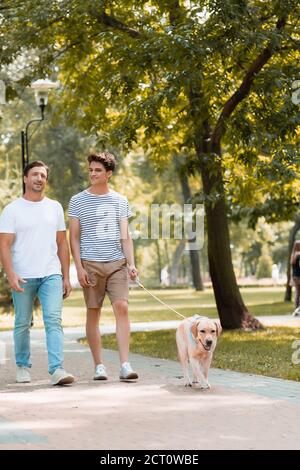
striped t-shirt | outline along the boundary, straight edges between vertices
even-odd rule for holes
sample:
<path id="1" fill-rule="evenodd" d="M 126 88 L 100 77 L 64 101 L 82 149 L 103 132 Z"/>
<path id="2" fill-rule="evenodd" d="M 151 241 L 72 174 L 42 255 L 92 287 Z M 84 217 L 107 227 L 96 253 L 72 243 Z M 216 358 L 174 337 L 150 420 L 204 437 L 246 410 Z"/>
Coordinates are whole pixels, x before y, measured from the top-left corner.
<path id="1" fill-rule="evenodd" d="M 81 259 L 85 260 L 102 262 L 119 260 L 125 258 L 120 241 L 120 228 L 119 223 L 121 219 L 127 219 L 132 215 L 128 203 L 127 198 L 112 190 L 109 193 L 102 195 L 93 194 L 85 190 L 71 197 L 68 214 L 71 218 L 77 218 L 80 223 L 80 249 Z"/>

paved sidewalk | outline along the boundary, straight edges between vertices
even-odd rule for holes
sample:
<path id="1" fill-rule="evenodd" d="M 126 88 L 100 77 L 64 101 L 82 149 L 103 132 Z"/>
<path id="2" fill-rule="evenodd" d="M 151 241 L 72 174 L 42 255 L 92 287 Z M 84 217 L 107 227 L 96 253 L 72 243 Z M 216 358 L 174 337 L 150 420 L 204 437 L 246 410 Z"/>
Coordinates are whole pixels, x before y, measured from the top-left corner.
<path id="1" fill-rule="evenodd" d="M 118 379 L 118 353 L 106 349 L 103 356 L 109 372 L 109 380 L 105 382 L 96 382 L 90 379 L 93 373 L 92 361 L 88 348 L 78 343 L 77 339 L 84 334 L 83 328 L 65 329 L 65 367 L 77 375 L 77 383 L 67 387 L 50 387 L 47 371 L 47 361 L 43 330 L 32 330 L 32 384 L 15 384 L 15 368 L 12 353 L 12 332 L 0 332 L 0 340 L 6 344 L 7 360 L 0 367 L 0 449 L 177 449 L 299 449 L 300 383 L 213 369 L 210 373 L 211 390 L 185 389 L 182 383 L 180 366 L 177 362 L 131 355 L 131 361 L 140 374 L 140 380 L 135 383 L 120 383 Z M 134 330 L 144 326 L 132 324 Z M 171 326 L 156 324 L 156 328 Z M 113 329 L 106 327 L 106 331 Z"/>

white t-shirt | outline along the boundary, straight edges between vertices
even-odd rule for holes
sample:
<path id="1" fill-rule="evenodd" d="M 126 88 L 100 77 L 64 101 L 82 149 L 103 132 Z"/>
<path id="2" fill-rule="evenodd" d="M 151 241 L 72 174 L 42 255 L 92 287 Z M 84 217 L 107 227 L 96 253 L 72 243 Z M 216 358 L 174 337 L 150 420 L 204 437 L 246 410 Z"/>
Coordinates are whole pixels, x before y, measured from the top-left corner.
<path id="1" fill-rule="evenodd" d="M 24 278 L 39 278 L 61 273 L 61 265 L 57 253 L 57 244 L 56 240 L 57 232 L 66 230 L 63 210 L 61 204 L 54 200 L 44 197 L 41 201 L 37 202 L 29 201 L 23 198 L 19 198 L 7 205 L 0 216 L 0 233 L 11 233 L 15 234 L 15 239 L 12 245 L 12 256 L 14 272 Z"/>

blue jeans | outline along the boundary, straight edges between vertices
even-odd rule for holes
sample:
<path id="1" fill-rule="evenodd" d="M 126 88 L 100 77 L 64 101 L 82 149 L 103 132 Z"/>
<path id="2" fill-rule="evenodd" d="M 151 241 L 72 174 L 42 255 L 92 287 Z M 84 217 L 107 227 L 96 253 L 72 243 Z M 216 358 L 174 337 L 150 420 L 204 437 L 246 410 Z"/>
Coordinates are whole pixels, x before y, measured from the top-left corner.
<path id="1" fill-rule="evenodd" d="M 53 374 L 57 368 L 62 367 L 63 361 L 63 332 L 61 324 L 61 318 L 63 295 L 62 275 L 57 274 L 39 278 L 33 278 L 25 279 L 27 283 L 21 285 L 25 292 L 20 292 L 12 291 L 15 314 L 14 336 L 15 356 L 17 366 L 31 367 L 30 356 L 30 328 L 35 297 L 38 296 L 42 307 L 46 336 L 46 340 L 48 355 L 48 370 L 50 374 Z"/>

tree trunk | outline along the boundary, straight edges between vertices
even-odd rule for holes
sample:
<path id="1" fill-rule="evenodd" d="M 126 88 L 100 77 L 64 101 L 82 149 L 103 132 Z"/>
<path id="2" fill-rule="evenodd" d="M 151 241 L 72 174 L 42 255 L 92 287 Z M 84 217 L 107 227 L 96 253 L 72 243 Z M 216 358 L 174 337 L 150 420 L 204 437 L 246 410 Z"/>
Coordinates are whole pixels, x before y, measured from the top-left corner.
<path id="1" fill-rule="evenodd" d="M 198 291 L 203 291 L 204 289 L 200 268 L 200 265 L 199 254 L 197 250 L 189 250 L 191 266 L 192 274 L 193 285 L 197 292 Z"/>
<path id="2" fill-rule="evenodd" d="M 170 267 L 170 261 L 169 248 L 168 244 L 167 239 L 164 239 L 164 250 L 166 263 L 168 268 Z"/>
<path id="3" fill-rule="evenodd" d="M 172 285 L 176 284 L 177 280 L 177 275 L 178 265 L 179 263 L 185 247 L 185 239 L 181 239 L 175 250 L 173 257 L 170 273 L 170 284 Z"/>
<path id="4" fill-rule="evenodd" d="M 201 275 L 199 254 L 197 250 L 190 249 L 189 251 L 193 284 L 196 291 L 203 291 L 204 288 Z M 181 185 L 184 202 L 185 204 L 192 203 L 192 195 L 189 184 L 188 178 L 186 173 L 181 170 L 179 158 L 176 156 L 174 156 L 174 161 L 175 165 Z M 189 237 L 189 244 L 191 244 L 195 241 Z"/>
<path id="5" fill-rule="evenodd" d="M 214 148 L 212 152 L 208 155 L 198 154 L 205 198 L 205 207 L 207 224 L 208 242 L 208 251 L 209 267 L 218 311 L 223 329 L 248 328 L 261 328 L 262 326 L 259 321 L 250 315 L 243 301 L 237 284 L 232 262 L 229 231 L 222 173 L 221 156 L 221 148 Z"/>
<path id="6" fill-rule="evenodd" d="M 209 121 L 208 104 L 201 88 L 200 82 L 189 87 L 188 94 L 191 107 L 191 114 L 194 124 L 194 142 L 198 164 L 202 179 L 207 227 L 209 269 L 219 316 L 223 329 L 248 328 L 255 329 L 264 327 L 259 321 L 250 315 L 244 303 L 237 284 L 232 262 L 228 221 L 222 170 L 221 139 L 221 127 L 216 133 L 216 128 L 212 131 Z M 223 122 L 219 119 L 220 127 Z"/>
<path id="7" fill-rule="evenodd" d="M 155 244 L 157 253 L 157 258 L 158 278 L 160 284 L 161 282 L 161 271 L 162 269 L 161 256 L 159 242 L 159 240 L 155 240 Z"/>
<path id="8" fill-rule="evenodd" d="M 284 301 L 288 301 L 287 302 L 292 300 L 292 288 L 290 284 L 291 282 L 291 267 L 290 262 L 291 254 L 293 249 L 294 241 L 295 243 L 297 233 L 300 228 L 300 214 L 296 214 L 294 222 L 295 222 L 294 225 L 290 231 L 289 238 L 288 252 L 287 265 L 287 280 Z"/>

